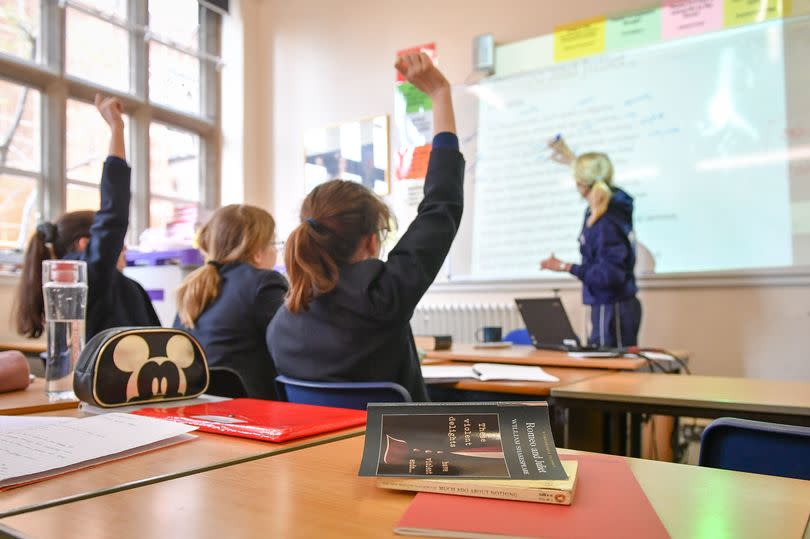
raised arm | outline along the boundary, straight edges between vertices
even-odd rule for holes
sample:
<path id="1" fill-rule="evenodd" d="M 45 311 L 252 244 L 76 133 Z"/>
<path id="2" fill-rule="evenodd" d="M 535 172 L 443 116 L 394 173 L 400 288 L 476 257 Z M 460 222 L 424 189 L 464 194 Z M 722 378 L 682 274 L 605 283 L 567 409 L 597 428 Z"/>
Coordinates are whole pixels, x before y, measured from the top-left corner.
<path id="1" fill-rule="evenodd" d="M 379 283 L 380 305 L 392 309 L 391 314 L 398 318 L 409 318 L 417 304 L 435 278 L 445 260 L 461 221 L 463 202 L 464 159 L 459 150 L 450 86 L 446 78 L 433 64 L 426 54 L 408 54 L 398 59 L 396 67 L 411 83 L 430 97 L 433 103 L 434 129 L 435 135 L 424 188 L 424 198 L 419 206 L 417 216 L 389 255 L 385 267 L 385 276 Z"/>
<path id="2" fill-rule="evenodd" d="M 97 295 L 94 291 L 106 287 L 115 271 L 118 258 L 123 247 L 129 220 L 129 211 L 131 195 L 130 186 L 131 169 L 125 160 L 124 125 L 122 116 L 123 106 L 117 98 L 103 98 L 97 94 L 95 102 L 97 109 L 110 128 L 109 155 L 104 163 L 100 186 L 101 196 L 101 206 L 95 217 L 90 230 L 90 239 L 84 252 L 83 259 L 88 263 L 89 299 L 91 303 Z"/>

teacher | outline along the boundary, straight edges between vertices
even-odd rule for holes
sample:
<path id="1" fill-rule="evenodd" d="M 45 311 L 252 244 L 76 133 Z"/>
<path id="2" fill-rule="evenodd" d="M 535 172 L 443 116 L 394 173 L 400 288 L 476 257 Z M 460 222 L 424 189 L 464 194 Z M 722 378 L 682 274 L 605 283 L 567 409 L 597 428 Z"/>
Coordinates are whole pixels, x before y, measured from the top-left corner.
<path id="1" fill-rule="evenodd" d="M 589 338 L 589 345 L 611 348 L 620 348 L 637 345 L 642 309 L 636 296 L 637 290 L 634 273 L 636 258 L 633 228 L 633 198 L 621 189 L 613 185 L 613 165 L 606 154 L 593 152 L 575 157 L 558 135 L 550 144 L 553 151 L 552 159 L 565 164 L 571 164 L 577 189 L 588 204 L 579 240 L 582 259 L 580 264 L 565 263 L 552 254 L 540 263 L 541 269 L 570 273 L 583 282 L 583 302 L 591 307 L 591 332 Z"/>

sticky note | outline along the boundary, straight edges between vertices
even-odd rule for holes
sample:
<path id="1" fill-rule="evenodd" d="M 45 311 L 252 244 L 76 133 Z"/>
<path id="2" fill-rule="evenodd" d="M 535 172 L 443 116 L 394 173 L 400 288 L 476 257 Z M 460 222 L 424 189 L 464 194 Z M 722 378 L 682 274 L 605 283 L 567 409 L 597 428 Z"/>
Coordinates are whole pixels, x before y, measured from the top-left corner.
<path id="1" fill-rule="evenodd" d="M 723 28 L 723 0 L 665 0 L 662 10 L 662 34 L 664 39 L 675 39 L 717 30 Z"/>
<path id="2" fill-rule="evenodd" d="M 554 58 L 555 62 L 565 61 L 601 53 L 605 51 L 605 17 L 599 17 L 557 27 L 554 32 Z"/>
<path id="3" fill-rule="evenodd" d="M 730 27 L 761 22 L 782 17 L 786 15 L 786 0 L 725 0 L 724 13 L 724 22 L 726 27 Z"/>
<path id="4" fill-rule="evenodd" d="M 620 17 L 612 17 L 606 20 L 606 47 L 607 51 L 620 50 L 642 46 L 659 41 L 661 37 L 661 12 L 658 8 L 627 14 Z"/>

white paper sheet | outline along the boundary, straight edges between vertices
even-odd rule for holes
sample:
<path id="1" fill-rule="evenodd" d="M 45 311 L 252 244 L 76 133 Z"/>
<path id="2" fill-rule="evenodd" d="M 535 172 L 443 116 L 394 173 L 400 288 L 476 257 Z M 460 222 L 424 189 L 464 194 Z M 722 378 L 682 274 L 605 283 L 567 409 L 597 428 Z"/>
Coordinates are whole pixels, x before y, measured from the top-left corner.
<path id="1" fill-rule="evenodd" d="M 11 416 L 6 416 L 0 415 L 0 435 L 7 432 L 67 422 L 78 420 L 76 418 L 66 417 L 40 416 L 29 416 L 25 415 Z"/>
<path id="2" fill-rule="evenodd" d="M 31 481 L 122 457 L 128 454 L 190 439 L 186 434 L 196 429 L 195 427 L 158 419 L 128 414 L 112 413 L 82 419 L 9 432 L 0 437 L 0 487 Z"/>
<path id="3" fill-rule="evenodd" d="M 559 382 L 558 378 L 545 372 L 541 367 L 490 363 L 477 363 L 471 366 L 439 365 L 422 365 L 423 378 L 427 381 L 433 381 L 442 380 L 447 381 L 467 379 L 477 379 L 482 381 L 501 380 L 551 382 Z"/>

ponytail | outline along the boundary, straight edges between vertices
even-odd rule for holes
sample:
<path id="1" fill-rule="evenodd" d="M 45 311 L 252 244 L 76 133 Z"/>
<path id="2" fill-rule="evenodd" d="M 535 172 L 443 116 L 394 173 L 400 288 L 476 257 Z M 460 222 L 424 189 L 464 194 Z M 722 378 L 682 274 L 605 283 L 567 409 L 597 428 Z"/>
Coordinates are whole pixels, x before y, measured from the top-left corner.
<path id="1" fill-rule="evenodd" d="M 587 226 L 592 226 L 606 212 L 613 193 L 612 189 L 613 175 L 613 166 L 607 154 L 596 152 L 590 152 L 581 155 L 576 158 L 573 164 L 574 177 L 577 183 L 586 186 L 588 190 L 587 198 L 590 209 L 590 215 L 587 221 Z"/>
<path id="2" fill-rule="evenodd" d="M 273 248 L 271 243 L 275 235 L 275 223 L 271 215 L 263 209 L 254 206 L 233 204 L 218 209 L 198 233 L 199 248 L 208 259 L 207 263 L 190 274 L 185 278 L 176 291 L 178 317 L 184 326 L 193 330 L 200 316 L 220 294 L 222 283 L 221 269 L 224 264 L 236 262 L 253 263 L 253 258 L 266 249 Z"/>
<path id="3" fill-rule="evenodd" d="M 37 338 L 42 335 L 44 328 L 44 303 L 42 289 L 42 264 L 45 259 L 60 259 L 75 249 L 75 242 L 83 237 L 89 237 L 90 229 L 95 215 L 94 211 L 78 211 L 65 214 L 55 223 L 46 222 L 38 225 L 36 231 L 29 241 L 24 257 L 23 267 L 12 311 L 18 334 L 31 338 Z"/>
<path id="4" fill-rule="evenodd" d="M 216 264 L 209 262 L 194 271 L 185 278 L 176 291 L 178 312 L 179 319 L 184 326 L 193 329 L 198 318 L 220 293 L 222 279 Z"/>
<path id="5" fill-rule="evenodd" d="M 364 237 L 390 229 L 391 212 L 383 201 L 362 184 L 341 180 L 332 180 L 316 187 L 305 199 L 301 211 L 301 224 L 292 232 L 285 246 L 285 263 L 290 285 L 287 300 L 287 309 L 295 315 L 306 310 L 315 297 L 331 292 L 337 286 L 341 266 L 350 263 Z"/>

